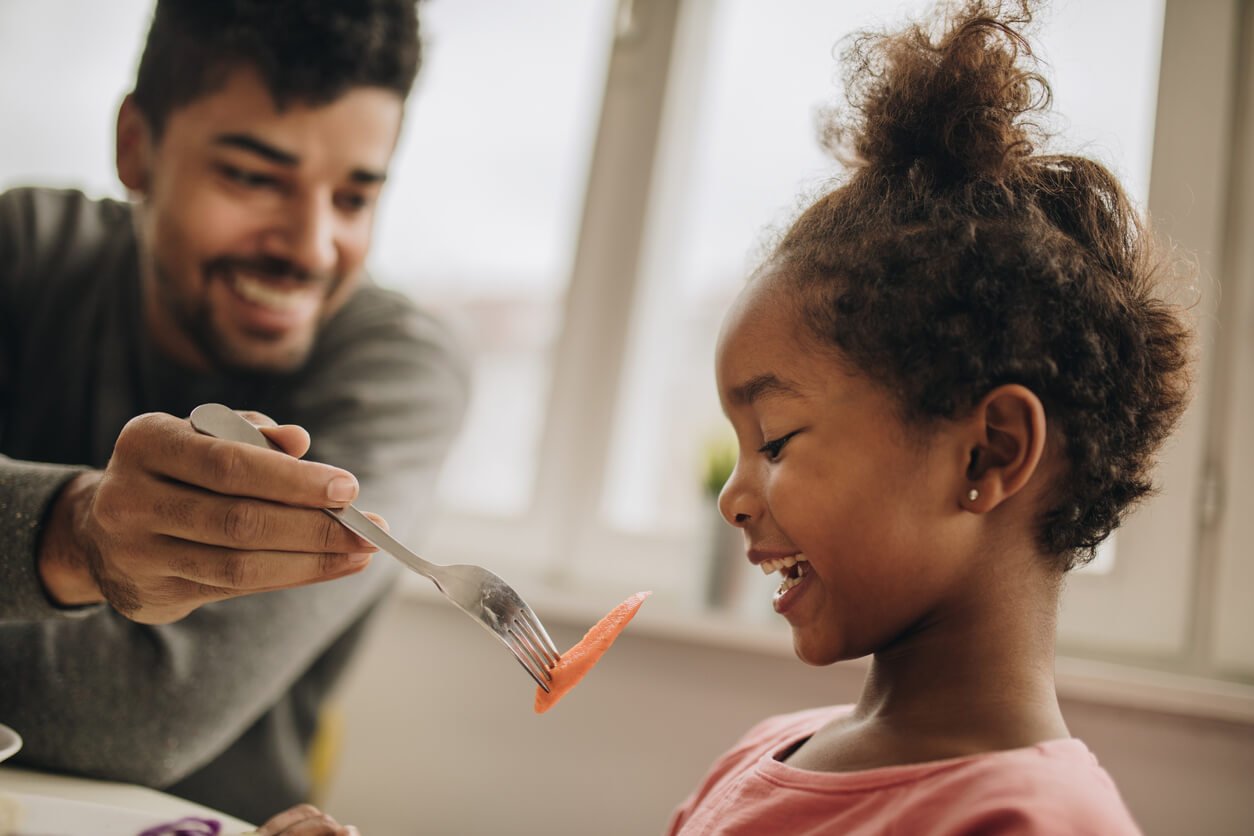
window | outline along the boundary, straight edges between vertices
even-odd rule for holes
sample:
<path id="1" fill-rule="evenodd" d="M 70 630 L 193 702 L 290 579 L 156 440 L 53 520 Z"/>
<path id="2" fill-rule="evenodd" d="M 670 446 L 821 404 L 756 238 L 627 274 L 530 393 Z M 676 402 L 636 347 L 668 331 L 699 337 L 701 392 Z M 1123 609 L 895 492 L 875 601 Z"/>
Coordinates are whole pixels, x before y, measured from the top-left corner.
<path id="1" fill-rule="evenodd" d="M 79 188 L 91 194 L 121 198 L 126 195 L 115 173 L 113 154 L 117 108 L 134 81 L 134 75 L 151 12 L 152 0 L 120 0 L 111 4 L 77 3 L 70 0 L 55 0 L 45 3 L 0 3 L 0 61 L 6 81 L 0 85 L 0 107 L 7 129 L 0 133 L 0 188 L 34 184 Z"/>
<path id="2" fill-rule="evenodd" d="M 452 507 L 499 516 L 523 515 L 530 505 L 554 346 L 573 255 L 610 44 L 613 5 L 607 1 L 572 3 L 548 0 L 519 3 L 461 0 L 424 5 L 421 12 L 426 54 L 381 207 L 373 264 L 380 281 L 431 303 L 462 327 L 474 357 L 472 401 L 467 424 L 444 472 L 441 493 Z"/>

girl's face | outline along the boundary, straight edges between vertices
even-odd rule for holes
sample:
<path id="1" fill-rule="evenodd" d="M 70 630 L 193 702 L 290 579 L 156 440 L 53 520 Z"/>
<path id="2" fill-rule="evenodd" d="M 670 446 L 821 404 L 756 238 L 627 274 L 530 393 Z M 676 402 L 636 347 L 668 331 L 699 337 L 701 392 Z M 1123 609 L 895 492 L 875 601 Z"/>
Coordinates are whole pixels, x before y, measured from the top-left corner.
<path id="1" fill-rule="evenodd" d="M 881 651 L 961 606 L 978 582 L 962 547 L 970 532 L 959 500 L 965 492 L 969 452 L 953 427 L 942 424 L 922 439 L 908 435 L 889 392 L 863 375 L 854 373 L 836 354 L 807 335 L 779 282 L 769 275 L 756 279 L 740 296 L 725 320 L 717 349 L 717 380 L 723 408 L 734 427 L 740 447 L 737 465 L 720 496 L 720 510 L 729 523 L 743 530 L 750 561 L 782 576 L 774 608 L 791 623 L 797 655 L 808 663 L 820 665 Z"/>

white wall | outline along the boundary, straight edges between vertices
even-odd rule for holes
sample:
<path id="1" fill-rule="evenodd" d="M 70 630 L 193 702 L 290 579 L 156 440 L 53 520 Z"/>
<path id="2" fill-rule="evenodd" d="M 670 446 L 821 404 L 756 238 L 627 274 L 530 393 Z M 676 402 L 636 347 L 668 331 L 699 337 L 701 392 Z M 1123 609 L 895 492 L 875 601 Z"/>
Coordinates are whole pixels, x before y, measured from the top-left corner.
<path id="1" fill-rule="evenodd" d="M 672 808 L 691 790 L 707 765 L 753 722 L 771 713 L 855 698 L 861 677 L 857 668 L 814 669 L 776 655 L 734 651 L 649 636 L 629 628 L 595 672 L 561 704 L 544 716 L 532 713 L 529 680 L 503 649 L 446 604 L 397 598 L 384 611 L 342 694 L 348 729 L 334 784 L 323 805 L 342 822 L 355 823 L 366 836 L 413 834 L 538 834 L 572 836 L 661 833 Z M 1066 701 L 1063 708 L 1073 734 L 1085 740 L 1112 774 L 1147 836 L 1254 834 L 1254 727 Z M 572 645 L 584 629 L 550 624 L 559 647 Z"/>

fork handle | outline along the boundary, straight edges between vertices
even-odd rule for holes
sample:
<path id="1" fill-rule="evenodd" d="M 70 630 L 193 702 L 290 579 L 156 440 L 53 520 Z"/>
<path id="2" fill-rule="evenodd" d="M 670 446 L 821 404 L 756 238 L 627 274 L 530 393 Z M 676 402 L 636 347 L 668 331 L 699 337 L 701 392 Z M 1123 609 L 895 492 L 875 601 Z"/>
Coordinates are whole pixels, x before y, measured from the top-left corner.
<path id="1" fill-rule="evenodd" d="M 440 585 L 435 573 L 436 566 L 416 555 L 358 509 L 351 504 L 342 508 L 320 508 L 347 528 L 408 566 L 415 571 Z M 213 437 L 247 444 L 267 449 L 279 450 L 260 430 L 233 410 L 221 404 L 210 403 L 197 406 L 190 415 L 191 424 L 198 432 Z"/>
<path id="2" fill-rule="evenodd" d="M 443 591 L 443 587 L 436 573 L 436 565 L 420 557 L 394 538 L 389 533 L 351 504 L 342 508 L 322 508 L 324 512 L 336 519 L 347 528 L 400 561 L 416 572 L 431 580 Z"/>

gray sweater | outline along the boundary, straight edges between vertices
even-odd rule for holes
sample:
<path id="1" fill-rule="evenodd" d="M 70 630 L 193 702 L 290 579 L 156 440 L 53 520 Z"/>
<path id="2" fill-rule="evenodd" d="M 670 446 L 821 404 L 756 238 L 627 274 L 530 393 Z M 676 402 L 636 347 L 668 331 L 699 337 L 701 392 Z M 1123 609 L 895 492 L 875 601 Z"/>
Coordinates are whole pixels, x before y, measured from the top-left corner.
<path id="1" fill-rule="evenodd" d="M 358 506 L 383 514 L 401 537 L 414 539 L 429 516 L 436 473 L 466 408 L 467 372 L 446 331 L 401 296 L 367 283 L 326 326 L 304 368 L 290 375 L 227 379 L 188 372 L 169 363 L 149 346 L 140 317 L 137 255 L 129 205 L 65 191 L 17 190 L 0 195 L 0 721 L 16 729 L 26 741 L 16 762 L 29 766 L 154 786 L 257 822 L 306 797 L 305 756 L 320 704 L 336 681 L 372 610 L 397 577 L 397 564 L 380 554 L 365 572 L 347 579 L 206 605 L 173 625 L 149 626 L 132 623 L 106 606 L 60 609 L 46 597 L 35 570 L 40 524 L 59 490 L 82 467 L 104 467 L 123 423 L 138 414 L 157 410 L 185 417 L 195 405 L 213 400 L 308 428 L 314 442 L 307 457 L 346 468 L 357 475 L 362 487 Z"/>

